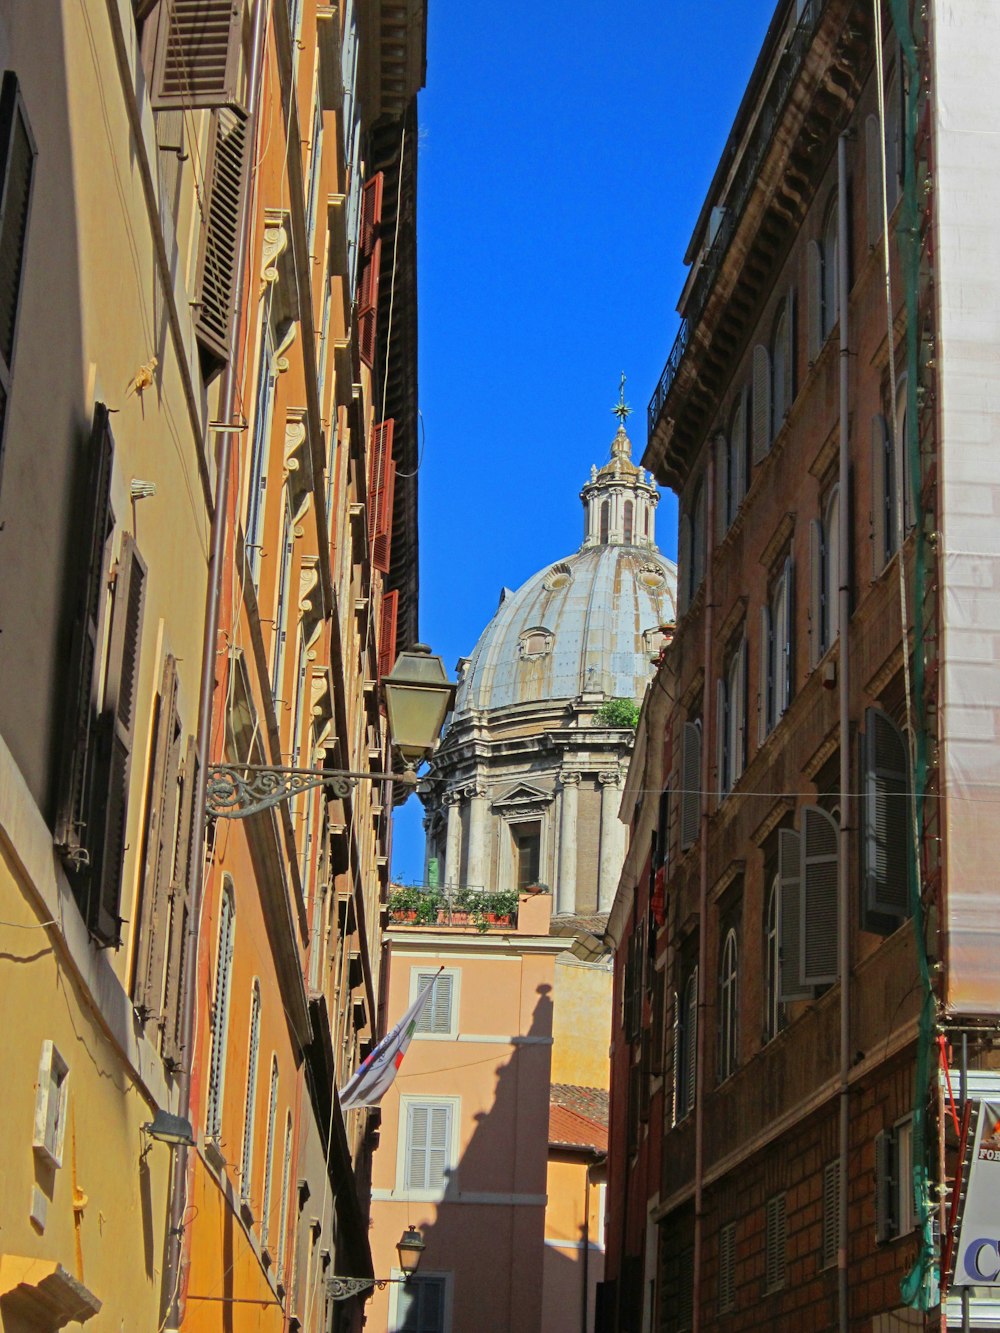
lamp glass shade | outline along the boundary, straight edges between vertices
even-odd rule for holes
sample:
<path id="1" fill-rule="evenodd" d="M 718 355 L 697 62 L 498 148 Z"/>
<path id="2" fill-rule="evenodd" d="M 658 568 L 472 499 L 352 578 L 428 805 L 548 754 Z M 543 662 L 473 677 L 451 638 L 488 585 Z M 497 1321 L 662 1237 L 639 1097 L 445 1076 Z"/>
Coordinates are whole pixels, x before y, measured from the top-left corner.
<path id="1" fill-rule="evenodd" d="M 196 1146 L 191 1123 L 185 1118 L 163 1110 L 157 1110 L 152 1121 L 145 1126 L 146 1132 L 155 1140 L 177 1147 L 181 1146 L 190 1147 Z"/>
<path id="2" fill-rule="evenodd" d="M 427 646 L 418 644 L 398 657 L 392 670 L 383 683 L 388 724 L 392 742 L 405 761 L 416 764 L 433 748 L 454 698 L 455 684 L 449 681 L 441 657 L 431 654 Z"/>
<path id="3" fill-rule="evenodd" d="M 397 1246 L 400 1270 L 408 1277 L 415 1272 L 426 1245 L 419 1231 L 411 1226 L 405 1230 Z"/>

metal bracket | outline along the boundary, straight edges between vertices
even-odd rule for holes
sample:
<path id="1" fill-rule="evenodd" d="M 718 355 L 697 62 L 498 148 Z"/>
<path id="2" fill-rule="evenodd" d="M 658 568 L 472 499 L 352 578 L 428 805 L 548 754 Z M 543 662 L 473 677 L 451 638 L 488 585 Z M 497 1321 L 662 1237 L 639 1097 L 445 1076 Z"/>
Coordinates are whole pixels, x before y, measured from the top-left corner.
<path id="1" fill-rule="evenodd" d="M 415 776 L 404 773 L 359 772 L 339 770 L 245 765 L 214 764 L 208 768 L 206 792 L 206 815 L 210 818 L 246 818 L 290 799 L 302 792 L 319 787 L 326 787 L 331 798 L 347 798 L 361 781 L 379 781 L 415 784 Z"/>
<path id="2" fill-rule="evenodd" d="M 373 1287 L 381 1290 L 391 1283 L 404 1283 L 408 1280 L 404 1277 L 383 1279 L 367 1278 L 363 1279 L 348 1277 L 333 1277 L 326 1280 L 326 1286 L 329 1297 L 334 1300 L 345 1300 Z"/>

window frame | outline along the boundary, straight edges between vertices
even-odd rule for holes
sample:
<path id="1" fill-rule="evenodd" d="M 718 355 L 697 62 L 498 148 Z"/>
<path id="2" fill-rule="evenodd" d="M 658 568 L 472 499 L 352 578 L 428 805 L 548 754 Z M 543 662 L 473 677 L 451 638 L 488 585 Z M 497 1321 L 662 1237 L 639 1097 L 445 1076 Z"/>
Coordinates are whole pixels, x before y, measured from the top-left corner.
<path id="1" fill-rule="evenodd" d="M 457 1096 L 403 1094 L 399 1098 L 399 1127 L 394 1195 L 412 1202 L 440 1202 L 457 1190 L 461 1098 Z M 410 1112 L 413 1107 L 432 1107 L 446 1106 L 449 1114 L 447 1155 L 442 1174 L 442 1185 L 438 1187 L 413 1187 L 408 1184 L 408 1165 L 410 1141 Z"/>
<path id="2" fill-rule="evenodd" d="M 418 1288 L 421 1282 L 430 1283 L 441 1283 L 443 1288 L 442 1317 L 440 1324 L 432 1333 L 451 1333 L 453 1312 L 453 1274 L 448 1271 L 422 1271 L 404 1282 L 405 1275 L 399 1267 L 393 1266 L 389 1276 L 395 1280 L 392 1286 L 388 1318 L 390 1333 L 406 1333 L 406 1325 L 399 1321 L 409 1312 L 400 1312 L 400 1298 L 407 1288 L 413 1289 L 415 1283 Z"/>
<path id="3" fill-rule="evenodd" d="M 766 905 L 763 922 L 763 948 L 765 967 L 763 1044 L 767 1045 L 777 1037 L 787 1024 L 787 1014 L 785 1002 L 780 999 L 780 956 L 779 911 L 780 877 L 776 871 L 771 877 L 771 886 Z"/>
<path id="4" fill-rule="evenodd" d="M 422 1030 L 419 1025 L 414 1029 L 413 1040 L 434 1041 L 456 1041 L 460 1030 L 458 1021 L 460 1000 L 462 969 L 457 967 L 445 967 L 441 972 L 436 968 L 414 964 L 410 968 L 409 991 L 409 1004 L 414 1003 L 421 989 L 421 979 L 428 976 L 447 977 L 451 979 L 451 993 L 448 1017 L 449 1021 L 447 1029 L 429 1030 Z M 433 992 L 421 1017 L 432 1012 L 434 1000 Z"/>
<path id="5" fill-rule="evenodd" d="M 239 1192 L 241 1206 L 252 1210 L 251 1189 L 252 1185 L 258 1075 L 259 1070 L 260 1030 L 262 1006 L 261 988 L 259 978 L 254 977 L 251 989 L 251 1004 L 248 1034 L 246 1082 L 243 1133 L 240 1163 Z"/>
<path id="6" fill-rule="evenodd" d="M 221 1136 L 223 1116 L 225 1079 L 235 937 L 236 904 L 234 882 L 228 874 L 224 879 L 220 903 L 219 926 L 217 937 L 215 980 L 212 1005 L 208 1095 L 206 1101 L 205 1135 L 208 1140 L 218 1141 Z M 218 1073 L 213 1082 L 213 1069 L 217 1067 Z"/>
<path id="7" fill-rule="evenodd" d="M 717 1068 L 718 1082 L 723 1083 L 739 1069 L 739 949 L 736 925 L 730 925 L 726 931 L 720 956 L 718 983 L 718 1055 Z"/>

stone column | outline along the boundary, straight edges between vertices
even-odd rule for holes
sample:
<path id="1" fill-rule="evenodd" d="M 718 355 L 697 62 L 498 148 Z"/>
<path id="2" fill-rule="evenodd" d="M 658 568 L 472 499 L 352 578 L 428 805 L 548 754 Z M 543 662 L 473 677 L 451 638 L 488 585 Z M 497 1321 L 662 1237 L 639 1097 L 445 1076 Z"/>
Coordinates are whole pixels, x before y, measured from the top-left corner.
<path id="1" fill-rule="evenodd" d="M 555 899 L 555 914 L 573 913 L 576 906 L 577 834 L 578 791 L 581 774 L 568 772 L 560 774 L 561 790 L 560 800 L 559 853 Z"/>
<path id="2" fill-rule="evenodd" d="M 487 814 L 486 789 L 484 784 L 477 782 L 470 785 L 466 790 L 470 800 L 470 816 L 467 873 L 467 885 L 474 888 L 485 887 L 485 862 Z"/>
<path id="3" fill-rule="evenodd" d="M 445 793 L 444 800 L 447 810 L 445 866 L 442 882 L 449 886 L 459 885 L 461 866 L 461 794 L 457 791 Z"/>
<path id="4" fill-rule="evenodd" d="M 601 815 L 598 896 L 598 911 L 603 913 L 611 911 L 624 858 L 624 826 L 617 817 L 621 800 L 622 778 L 619 771 L 599 773 L 601 787 Z"/>

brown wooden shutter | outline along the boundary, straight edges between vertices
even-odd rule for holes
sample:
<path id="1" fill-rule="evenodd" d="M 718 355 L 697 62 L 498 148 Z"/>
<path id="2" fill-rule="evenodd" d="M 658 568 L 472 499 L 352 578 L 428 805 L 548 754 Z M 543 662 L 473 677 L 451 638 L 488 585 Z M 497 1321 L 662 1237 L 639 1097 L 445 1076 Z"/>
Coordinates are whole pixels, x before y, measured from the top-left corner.
<path id="1" fill-rule="evenodd" d="M 358 346 L 360 359 L 370 368 L 374 366 L 376 344 L 378 296 L 381 259 L 381 239 L 376 239 L 369 257 L 364 260 L 360 279 L 358 303 Z"/>
<path id="2" fill-rule="evenodd" d="M 88 832 L 91 872 L 88 919 L 91 931 L 99 941 L 116 947 L 119 942 L 119 908 L 126 833 L 127 798 L 137 699 L 137 680 L 146 569 L 131 535 L 123 534 L 115 582 L 104 708 L 99 728 Z"/>
<path id="3" fill-rule="evenodd" d="M 831 815 L 818 806 L 807 806 L 802 809 L 801 851 L 802 855 L 802 917 L 800 929 L 803 983 L 807 985 L 823 985 L 835 983 L 838 975 L 838 825 Z"/>
<path id="4" fill-rule="evenodd" d="M 35 153 L 35 148 L 14 73 L 6 71 L 0 91 L 0 229 L 0 448 L 2 443 L 7 404 L 9 398 Z"/>
<path id="5" fill-rule="evenodd" d="M 241 216 L 247 180 L 250 141 L 245 113 L 237 107 L 227 107 L 216 112 L 213 118 L 206 170 L 207 200 L 198 266 L 196 331 L 202 353 L 202 369 L 206 379 L 212 378 L 229 360 L 231 335 L 235 311 L 236 269 Z"/>
<path id="6" fill-rule="evenodd" d="M 384 184 L 384 175 L 380 170 L 362 188 L 359 242 L 361 256 L 366 259 L 373 254 L 378 229 L 382 219 Z"/>
<path id="7" fill-rule="evenodd" d="M 181 1064 L 184 1054 L 181 1038 L 182 1014 L 187 939 L 191 928 L 190 903 L 197 856 L 201 854 L 200 831 L 194 826 L 195 804 L 194 797 L 198 779 L 198 756 L 194 737 L 188 737 L 181 779 L 179 808 L 169 888 L 170 924 L 161 1031 L 161 1049 L 165 1059 L 177 1067 Z"/>
<path id="8" fill-rule="evenodd" d="M 166 13 L 161 16 L 153 78 L 152 103 L 154 109 L 220 108 L 227 105 L 235 99 L 240 51 L 242 0 L 165 0 Z"/>
<path id="9" fill-rule="evenodd" d="M 133 1000 L 145 1012 L 147 1032 L 155 1016 L 160 1015 L 163 990 L 163 973 L 168 939 L 169 913 L 167 894 L 175 837 L 178 791 L 178 775 L 182 748 L 180 723 L 177 708 L 177 678 L 176 659 L 168 654 L 165 661 L 157 709 L 153 762 L 147 819 L 145 864 L 140 905 Z"/>
<path id="10" fill-rule="evenodd" d="M 77 512 L 79 527 L 76 538 L 77 585 L 73 608 L 73 626 L 69 668 L 64 687 L 67 700 L 66 724 L 64 734 L 64 763 L 53 840 L 67 864 L 80 870 L 86 863 L 87 784 L 92 761 L 96 712 L 96 667 L 101 636 L 106 584 L 106 544 L 111 529 L 110 490 L 114 447 L 106 405 L 97 403 L 84 468 L 84 480 L 78 495 Z"/>
<path id="11" fill-rule="evenodd" d="M 396 656 L 398 604 L 399 592 L 394 590 L 384 594 L 381 607 L 378 652 L 378 676 L 383 679 L 391 672 Z"/>
<path id="12" fill-rule="evenodd" d="M 394 420 L 391 418 L 374 426 L 369 483 L 368 506 L 368 533 L 374 567 L 387 573 L 390 563 L 396 465 L 393 456 Z"/>

